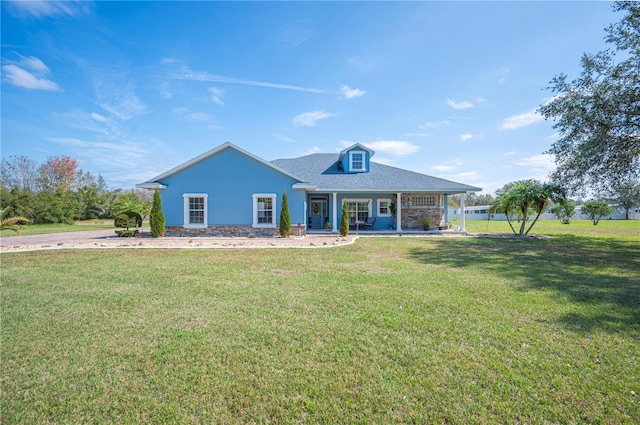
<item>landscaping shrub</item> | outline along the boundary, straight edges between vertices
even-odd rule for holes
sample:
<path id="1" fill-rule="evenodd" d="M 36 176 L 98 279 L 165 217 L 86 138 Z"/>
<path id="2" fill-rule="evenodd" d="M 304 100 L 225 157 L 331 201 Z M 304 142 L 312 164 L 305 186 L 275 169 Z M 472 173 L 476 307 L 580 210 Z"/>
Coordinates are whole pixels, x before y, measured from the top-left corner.
<path id="1" fill-rule="evenodd" d="M 165 232 L 165 219 L 164 215 L 162 211 L 162 204 L 159 189 L 155 189 L 154 193 L 153 202 L 150 214 L 150 220 L 151 236 L 155 238 L 160 236 L 164 236 Z"/>
<path id="2" fill-rule="evenodd" d="M 286 237 L 290 236 L 291 232 L 291 222 L 289 209 L 288 205 L 288 201 L 286 189 L 283 194 L 283 198 L 280 217 L 279 232 L 282 237 Z"/>
<path id="3" fill-rule="evenodd" d="M 350 233 L 349 232 L 348 211 L 346 202 L 343 202 L 342 211 L 341 210 L 342 217 L 341 215 L 340 229 L 340 233 L 342 236 L 346 236 Z"/>

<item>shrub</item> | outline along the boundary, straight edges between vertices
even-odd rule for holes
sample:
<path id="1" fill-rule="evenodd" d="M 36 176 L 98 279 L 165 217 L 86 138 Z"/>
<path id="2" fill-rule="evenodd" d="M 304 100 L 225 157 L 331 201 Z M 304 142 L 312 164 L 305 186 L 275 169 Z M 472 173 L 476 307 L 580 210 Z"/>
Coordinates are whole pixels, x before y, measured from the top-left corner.
<path id="1" fill-rule="evenodd" d="M 613 208 L 604 202 L 592 200 L 584 203 L 581 208 L 581 212 L 588 215 L 594 225 L 597 225 L 602 217 L 609 215 L 613 213 Z"/>
<path id="2" fill-rule="evenodd" d="M 342 212 L 341 210 L 342 217 L 341 215 L 340 230 L 340 235 L 343 236 L 347 236 L 349 233 L 349 227 L 348 214 L 347 203 L 343 201 Z"/>
<path id="3" fill-rule="evenodd" d="M 279 232 L 282 237 L 286 237 L 290 236 L 291 232 L 291 222 L 289 209 L 288 204 L 288 199 L 286 189 L 283 194 L 283 198 L 280 217 Z"/>
<path id="4" fill-rule="evenodd" d="M 160 196 L 159 189 L 156 188 L 154 192 L 153 202 L 150 214 L 150 220 L 151 236 L 155 238 L 160 236 L 164 236 L 165 232 L 165 218 L 162 209 L 161 197 Z"/>
<path id="5" fill-rule="evenodd" d="M 128 231 L 130 227 L 142 227 L 142 216 L 138 213 L 134 211 L 127 211 L 122 213 L 121 213 L 115 217 L 114 222 L 115 227 L 124 228 Z"/>
<path id="6" fill-rule="evenodd" d="M 119 237 L 135 237 L 138 233 L 140 231 L 136 230 L 116 230 L 115 232 L 118 236 Z"/>

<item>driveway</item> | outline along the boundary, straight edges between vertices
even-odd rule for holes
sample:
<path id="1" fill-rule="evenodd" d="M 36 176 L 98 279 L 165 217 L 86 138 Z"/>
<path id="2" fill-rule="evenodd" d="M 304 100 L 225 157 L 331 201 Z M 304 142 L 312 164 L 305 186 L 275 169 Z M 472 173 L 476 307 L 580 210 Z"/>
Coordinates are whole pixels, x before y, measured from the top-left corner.
<path id="1" fill-rule="evenodd" d="M 18 245 L 23 246 L 53 245 L 58 246 L 58 244 L 75 244 L 79 243 L 102 242 L 109 238 L 113 238 L 115 234 L 113 229 L 106 229 L 104 230 L 83 231 L 45 234 L 8 236 L 0 237 L 0 247 L 4 248 Z"/>

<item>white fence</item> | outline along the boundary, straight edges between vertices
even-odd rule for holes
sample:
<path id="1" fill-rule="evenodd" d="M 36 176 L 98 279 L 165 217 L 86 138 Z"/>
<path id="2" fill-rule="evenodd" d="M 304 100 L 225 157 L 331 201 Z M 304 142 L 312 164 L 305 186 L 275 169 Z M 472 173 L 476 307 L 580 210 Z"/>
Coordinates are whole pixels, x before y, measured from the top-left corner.
<path id="1" fill-rule="evenodd" d="M 495 221 L 506 221 L 506 217 L 502 214 L 494 213 L 489 215 L 489 206 L 475 206 L 471 207 L 465 207 L 465 220 L 482 221 L 492 220 Z M 609 216 L 602 217 L 602 220 L 607 220 L 611 219 L 616 220 L 625 219 L 625 209 L 618 207 L 614 209 L 614 213 Z M 460 209 L 449 207 L 447 220 L 460 220 Z M 640 208 L 632 208 L 629 213 L 629 219 L 640 220 Z M 540 217 L 539 220 L 557 220 L 555 215 L 546 210 Z M 589 219 L 589 216 L 580 212 L 580 207 L 576 206 L 576 214 L 572 219 Z"/>

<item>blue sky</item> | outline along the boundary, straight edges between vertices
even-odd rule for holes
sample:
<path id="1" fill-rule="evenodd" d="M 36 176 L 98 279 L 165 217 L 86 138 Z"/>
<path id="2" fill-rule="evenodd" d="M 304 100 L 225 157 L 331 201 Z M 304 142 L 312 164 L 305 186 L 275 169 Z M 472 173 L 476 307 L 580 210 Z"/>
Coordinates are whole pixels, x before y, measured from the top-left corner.
<path id="1" fill-rule="evenodd" d="M 549 123 L 534 112 L 552 94 L 544 89 L 554 75 L 563 72 L 578 77 L 581 54 L 605 49 L 603 27 L 618 20 L 607 2 L 258 2 L 2 2 L 2 61 L 1 138 L 2 158 L 22 154 L 43 163 L 48 156 L 67 155 L 78 159 L 81 168 L 103 176 L 111 187 L 131 187 L 227 141 L 268 160 L 295 157 L 315 152 L 336 152 L 353 143 L 360 142 L 376 150 L 375 161 L 484 188 L 488 194 L 510 181 L 526 178 L 544 179 L 554 162 L 544 154 L 557 136 Z"/>

